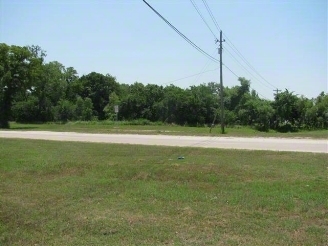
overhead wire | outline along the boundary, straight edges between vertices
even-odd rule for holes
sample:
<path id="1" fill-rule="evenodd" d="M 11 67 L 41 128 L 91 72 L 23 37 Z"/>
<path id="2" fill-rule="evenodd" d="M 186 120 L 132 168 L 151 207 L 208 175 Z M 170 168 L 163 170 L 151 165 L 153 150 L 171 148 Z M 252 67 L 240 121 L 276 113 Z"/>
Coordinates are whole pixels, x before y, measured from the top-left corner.
<path id="1" fill-rule="evenodd" d="M 191 45 L 204 55 L 216 62 L 219 62 L 219 60 L 210 55 L 204 51 L 195 44 L 183 34 L 168 21 L 160 14 L 150 5 L 146 2 L 148 1 L 143 0 L 144 3 L 151 9 L 164 21 L 176 32 L 183 38 Z M 192 145 L 189 146 L 192 147 L 196 147 L 197 145 L 211 141 L 212 141 L 212 138 L 210 137 L 209 136 L 206 140 L 200 141 Z M 205 72 L 217 70 L 219 68 L 202 72 L 201 72 L 195 75 L 190 76 L 176 80 L 175 81 L 176 81 L 201 74 L 205 73 Z M 174 81 L 170 81 L 173 82 L 175 82 Z M 170 83 L 169 81 L 168 83 Z"/>
<path id="2" fill-rule="evenodd" d="M 197 83 L 203 74 L 210 72 L 219 70 L 219 67 L 217 67 L 213 69 L 206 70 L 206 68 L 210 65 L 211 61 L 209 60 L 200 71 L 199 73 L 194 74 L 187 76 L 174 80 L 169 81 L 161 84 L 162 86 L 171 83 L 186 79 L 194 77 L 196 77 L 194 81 L 192 83 L 188 83 L 189 85 L 193 85 Z"/>
<path id="3" fill-rule="evenodd" d="M 205 73 L 218 70 L 219 68 L 220 67 L 213 69 L 209 70 L 206 70 L 195 74 L 180 78 L 175 80 L 169 81 L 168 82 L 161 84 L 164 85 L 175 82 L 189 78 L 191 78 Z"/>
<path id="4" fill-rule="evenodd" d="M 212 30 L 207 22 L 203 16 L 197 5 L 194 1 L 195 0 L 190 0 L 190 1 L 194 7 L 201 18 L 210 31 L 213 35 L 216 40 L 217 38 L 215 34 Z"/>
<path id="5" fill-rule="evenodd" d="M 219 60 L 210 55 L 198 46 L 188 38 L 182 33 L 164 17 L 157 11 L 145 0 L 142 1 L 155 13 L 180 36 L 198 51 L 213 61 L 218 62 L 219 62 Z M 218 24 L 213 14 L 206 1 L 207 0 L 202 0 L 210 16 L 218 31 L 222 31 Z M 191 2 L 198 13 L 206 25 L 212 33 L 215 38 L 216 36 L 212 30 L 209 26 L 205 19 L 202 15 L 196 4 L 191 0 Z M 231 43 L 230 47 L 234 47 L 235 48 L 231 48 L 241 57 L 243 57 L 243 61 L 254 70 L 255 70 L 253 66 L 247 62 L 244 61 L 246 60 L 238 50 L 232 43 L 225 34 L 226 39 Z M 164 83 L 166 84 L 178 81 L 184 79 L 196 76 L 202 74 L 206 72 L 217 70 L 219 68 L 216 68 L 216 69 L 204 71 L 193 75 L 182 78 Z M 223 63 L 222 63 L 228 70 L 238 78 L 239 78 L 239 76 Z M 268 83 L 275 88 L 277 87 L 275 87 L 258 74 L 257 70 L 256 72 L 257 74 Z"/>
<path id="6" fill-rule="evenodd" d="M 218 39 L 208 24 L 198 8 L 196 3 L 192 0 L 190 0 L 190 1 L 203 21 L 213 35 L 216 40 Z M 222 30 L 221 29 L 218 24 L 215 18 L 206 1 L 207 0 L 202 0 L 210 16 L 218 31 Z M 226 50 L 233 59 L 249 73 L 252 77 L 256 79 L 261 83 L 266 86 L 266 85 L 259 80 L 254 76 L 252 74 L 244 65 L 240 63 L 236 57 L 227 49 Z M 228 70 L 238 78 L 239 78 L 239 76 L 229 68 L 229 67 L 222 63 Z M 196 81 L 200 78 L 198 77 Z M 264 97 L 263 95 L 260 96 Z"/>
<path id="7" fill-rule="evenodd" d="M 227 66 L 224 64 L 223 64 L 230 72 L 238 78 L 240 78 L 240 76 L 239 76 L 234 72 Z M 256 91 L 257 94 L 261 96 L 265 99 L 270 100 L 268 98 Z M 253 89 L 254 90 L 251 86 L 250 85 L 250 89 Z"/>
<path id="8" fill-rule="evenodd" d="M 214 37 L 216 41 L 217 39 L 217 37 L 205 19 L 203 15 L 197 5 L 194 1 L 195 0 L 190 0 L 190 1 L 197 12 L 199 16 L 200 16 L 204 23 L 212 34 Z M 202 74 L 200 74 L 193 83 L 194 84 L 200 79 L 201 75 Z M 209 63 L 202 69 L 204 70 L 209 64 Z"/>
<path id="9" fill-rule="evenodd" d="M 228 53 L 242 68 L 252 77 L 260 83 L 268 88 L 270 87 L 268 85 L 264 83 L 256 77 L 241 63 L 229 50 L 228 48 L 227 50 L 227 46 L 224 50 L 228 52 Z"/>
<path id="10" fill-rule="evenodd" d="M 182 33 L 165 18 L 148 3 L 147 1 L 143 0 L 144 3 L 155 13 L 181 37 L 198 51 L 213 61 L 218 62 L 219 62 L 219 60 L 210 55 L 198 46 L 188 38 Z M 216 38 L 216 36 L 202 15 L 196 4 L 191 0 L 191 1 L 199 15 L 200 15 L 206 25 L 212 33 L 215 38 Z M 205 71 L 189 76 L 175 80 L 166 83 L 170 83 L 202 74 L 207 72 L 212 71 L 218 70 L 218 68 L 214 69 Z M 210 15 L 218 30 L 220 30 L 220 29 L 210 9 L 205 0 L 202 1 L 205 5 L 210 14 Z M 202 142 L 206 142 L 211 141 L 209 137 L 208 139 L 204 141 L 200 141 L 193 146 L 195 146 L 202 143 Z M 238 75 L 233 72 L 230 68 L 223 64 L 225 67 L 237 77 L 239 77 Z M 205 65 L 204 70 L 206 67 Z"/>
<path id="11" fill-rule="evenodd" d="M 210 55 L 198 46 L 188 38 L 182 33 L 174 26 L 165 18 L 149 4 L 147 1 L 143 0 L 144 3 L 155 13 L 168 25 L 177 33 L 186 41 L 197 50 L 201 53 L 206 56 L 210 59 L 216 62 L 219 62 L 219 60 Z"/>
<path id="12" fill-rule="evenodd" d="M 202 0 L 202 1 L 206 8 L 208 13 L 209 13 L 210 16 L 218 31 L 219 31 L 220 33 L 221 29 L 218 24 L 213 14 L 206 1 L 207 0 Z"/>
<path id="13" fill-rule="evenodd" d="M 241 78 L 227 66 L 223 63 L 221 64 L 224 66 L 233 74 L 238 78 Z"/>
<path id="14" fill-rule="evenodd" d="M 200 73 L 191 84 L 192 85 L 196 84 L 199 80 L 201 77 L 203 73 Z M 208 62 L 207 62 L 201 71 L 205 71 L 206 68 L 210 65 L 210 61 Z"/>
<path id="15" fill-rule="evenodd" d="M 226 42 L 233 50 L 243 61 L 246 64 L 257 74 L 260 78 L 272 87 L 276 89 L 277 87 L 272 84 L 261 75 L 248 61 L 241 53 L 231 41 L 224 32 L 223 34 L 224 36 L 227 42 Z M 202 0 L 202 1 L 206 8 L 210 16 L 218 31 L 221 31 L 221 29 L 218 24 L 209 6 L 206 1 L 207 0 Z"/>
<path id="16" fill-rule="evenodd" d="M 199 74 L 196 78 L 192 84 L 193 85 L 197 83 L 201 77 L 203 73 L 202 72 L 205 71 L 206 68 L 210 65 L 210 61 L 206 64 L 205 65 L 201 71 L 203 71 L 200 73 Z M 219 69 L 220 67 L 215 68 L 217 69 L 208 70 L 210 71 L 214 71 Z"/>
<path id="17" fill-rule="evenodd" d="M 168 21 L 157 11 L 146 1 L 144 0 L 142 1 L 150 8 L 163 20 L 174 30 L 190 44 L 199 51 L 209 57 L 213 60 L 218 61 L 218 60 L 204 51 L 196 45 L 189 39 L 176 28 Z M 190 0 L 190 1 L 203 21 L 215 38 L 216 38 L 216 36 L 210 27 L 201 13 L 199 9 L 193 0 Z M 207 0 L 202 0 L 206 8 L 216 27 L 220 32 L 220 28 L 215 18 L 206 1 Z M 171 81 L 164 84 L 166 84 L 171 82 L 175 82 L 184 79 L 203 74 L 203 72 L 200 72 L 200 73 L 182 78 L 177 80 Z M 230 55 L 251 75 L 252 75 L 249 71 L 248 69 L 247 69 L 227 50 Z M 227 69 L 228 69 L 238 77 L 234 72 L 227 67 Z M 200 78 L 198 77 L 196 81 Z M 214 70 L 209 70 L 212 71 Z"/>
<path id="18" fill-rule="evenodd" d="M 268 84 L 272 87 L 276 89 L 277 87 L 272 84 L 268 81 L 253 67 L 241 53 L 229 39 L 226 35 L 225 33 L 224 35 L 227 41 L 228 42 L 226 42 L 228 46 L 230 46 L 238 56 L 242 59 L 244 63 L 248 65 L 257 75 L 258 76 Z"/>

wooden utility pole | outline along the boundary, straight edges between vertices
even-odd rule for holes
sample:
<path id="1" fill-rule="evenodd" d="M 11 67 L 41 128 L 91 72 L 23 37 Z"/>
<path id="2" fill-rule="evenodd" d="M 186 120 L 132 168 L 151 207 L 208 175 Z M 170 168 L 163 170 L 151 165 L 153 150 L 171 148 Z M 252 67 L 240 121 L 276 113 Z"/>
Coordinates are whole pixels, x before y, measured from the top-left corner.
<path id="1" fill-rule="evenodd" d="M 273 91 L 277 92 L 274 94 L 275 96 L 278 95 L 278 93 L 282 90 L 279 90 L 278 88 L 274 90 Z"/>
<path id="2" fill-rule="evenodd" d="M 225 128 L 224 130 L 225 125 L 224 105 L 224 100 L 223 83 L 222 65 L 222 49 L 223 51 L 222 42 L 226 41 L 224 40 L 222 40 L 222 29 L 220 32 L 220 38 L 219 42 L 220 46 L 219 45 L 220 63 L 220 89 L 221 113 L 221 134 L 224 134 L 225 132 Z"/>

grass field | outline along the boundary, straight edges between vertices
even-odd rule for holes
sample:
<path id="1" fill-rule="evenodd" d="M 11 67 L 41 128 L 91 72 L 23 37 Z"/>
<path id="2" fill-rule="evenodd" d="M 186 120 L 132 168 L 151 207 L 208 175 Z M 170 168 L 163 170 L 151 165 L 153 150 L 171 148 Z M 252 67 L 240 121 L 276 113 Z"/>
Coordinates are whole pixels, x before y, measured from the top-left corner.
<path id="1" fill-rule="evenodd" d="M 81 143 L 4 139 L 0 139 L 0 245 L 327 245 L 328 223 L 328 189 L 327 176 L 328 166 L 326 154 L 224 150 L 141 146 Z M 182 154 L 186 159 L 178 160 Z"/>
<path id="2" fill-rule="evenodd" d="M 91 122 L 71 122 L 64 124 L 57 124 L 53 123 L 47 124 L 21 124 L 13 122 L 11 124 L 11 130 L 37 130 L 60 131 L 78 132 L 99 133 L 121 133 L 152 134 L 181 135 L 213 136 L 259 137 L 276 137 L 309 138 L 328 139 L 328 130 L 303 131 L 292 133 L 279 133 L 272 130 L 269 132 L 260 132 L 249 127 L 242 127 L 226 128 L 226 134 L 222 135 L 220 133 L 221 129 L 218 126 L 212 129 L 211 134 L 209 127 L 189 127 L 173 125 L 126 125 L 120 122 L 116 123 L 103 121 L 97 122 L 96 120 Z"/>

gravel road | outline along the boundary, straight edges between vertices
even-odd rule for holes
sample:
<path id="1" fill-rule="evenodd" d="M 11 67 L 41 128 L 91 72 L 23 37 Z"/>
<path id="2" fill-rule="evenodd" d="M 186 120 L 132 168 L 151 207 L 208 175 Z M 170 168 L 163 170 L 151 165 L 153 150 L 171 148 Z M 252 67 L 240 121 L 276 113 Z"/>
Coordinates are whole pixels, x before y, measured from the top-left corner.
<path id="1" fill-rule="evenodd" d="M 328 140 L 285 138 L 251 138 L 229 137 L 212 137 L 190 136 L 149 135 L 127 134 L 94 134 L 86 133 L 64 132 L 36 131 L 0 131 L 0 138 L 12 138 L 35 139 L 65 141 L 89 142 L 108 143 L 130 144 L 151 145 L 173 146 L 190 147 L 218 148 L 229 149 L 265 150 L 278 151 L 309 152 L 322 153 L 328 153 Z"/>

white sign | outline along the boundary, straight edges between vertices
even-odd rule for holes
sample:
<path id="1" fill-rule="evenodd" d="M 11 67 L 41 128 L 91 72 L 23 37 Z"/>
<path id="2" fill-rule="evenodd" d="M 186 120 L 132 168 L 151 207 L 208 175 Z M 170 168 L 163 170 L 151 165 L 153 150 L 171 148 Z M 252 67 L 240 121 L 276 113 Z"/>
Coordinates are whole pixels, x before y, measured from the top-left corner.
<path id="1" fill-rule="evenodd" d="M 115 113 L 118 113 L 119 111 L 119 106 L 117 105 L 115 105 L 114 108 Z"/>

